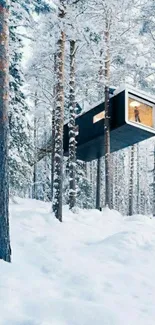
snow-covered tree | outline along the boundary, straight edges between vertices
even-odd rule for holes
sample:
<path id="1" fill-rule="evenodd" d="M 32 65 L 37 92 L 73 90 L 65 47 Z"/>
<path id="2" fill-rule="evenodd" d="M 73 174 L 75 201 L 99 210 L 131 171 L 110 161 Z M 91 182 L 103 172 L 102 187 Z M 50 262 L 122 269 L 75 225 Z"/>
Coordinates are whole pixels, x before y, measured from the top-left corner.
<path id="1" fill-rule="evenodd" d="M 0 68 L 0 164 L 1 168 L 0 175 L 0 258 L 7 262 L 11 262 L 11 249 L 10 245 L 9 224 L 9 193 L 8 170 L 8 120 L 9 98 L 9 35 L 9 2 L 4 0 L 0 5 L 0 63 L 1 61 Z"/>

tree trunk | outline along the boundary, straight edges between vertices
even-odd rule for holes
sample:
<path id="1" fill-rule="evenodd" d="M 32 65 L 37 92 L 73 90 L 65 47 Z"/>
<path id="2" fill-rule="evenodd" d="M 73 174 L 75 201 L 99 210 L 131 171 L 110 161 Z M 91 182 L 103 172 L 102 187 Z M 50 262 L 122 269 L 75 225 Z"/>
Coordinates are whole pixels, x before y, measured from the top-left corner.
<path id="1" fill-rule="evenodd" d="M 109 104 L 109 89 L 110 69 L 110 47 L 109 42 L 110 44 L 110 37 L 109 28 L 108 19 L 106 19 L 105 42 L 106 47 L 105 64 L 105 124 L 104 128 L 105 146 L 105 205 L 110 208 L 110 201 L 111 203 L 110 196 L 110 127 Z"/>
<path id="2" fill-rule="evenodd" d="M 114 168 L 114 175 L 115 191 L 115 205 L 114 203 L 115 210 L 119 211 L 118 202 L 118 159 L 119 161 L 118 157 L 118 153 L 116 151 L 115 153 Z"/>
<path id="3" fill-rule="evenodd" d="M 54 172 L 54 180 L 53 187 L 54 191 L 53 208 L 54 213 L 56 218 L 62 223 L 62 201 L 63 179 L 63 135 L 64 113 L 64 60 L 65 38 L 65 32 L 61 29 L 60 33 L 60 37 L 57 43 L 57 71 L 56 75 L 57 75 L 56 95 L 56 99 L 55 122 L 55 149 Z M 59 7 L 58 12 L 58 16 L 61 21 L 65 16 L 65 9 Z M 63 6 L 63 1 L 62 4 Z"/>
<path id="4" fill-rule="evenodd" d="M 51 160 L 51 202 L 53 199 L 53 192 L 54 176 L 54 165 L 55 155 L 54 157 L 55 149 L 55 118 L 56 102 L 56 74 L 57 70 L 56 61 L 56 54 L 54 54 L 54 81 L 53 96 L 54 100 L 53 101 L 52 120 L 52 143 Z"/>
<path id="5" fill-rule="evenodd" d="M 139 144 L 137 144 L 137 212 L 139 215 L 140 211 L 140 204 L 139 200 L 140 190 L 140 170 L 139 155 Z"/>
<path id="6" fill-rule="evenodd" d="M 9 224 L 9 193 L 8 170 L 8 118 L 9 96 L 9 52 L 8 48 L 9 40 L 9 20 L 9 6 L 8 1 L 2 1 L 0 5 L 0 169 L 1 167 L 0 176 L 0 258 L 7 262 L 11 262 L 11 249 L 10 245 Z"/>
<path id="7" fill-rule="evenodd" d="M 133 214 L 133 188 L 134 172 L 134 144 L 131 148 L 130 164 L 130 171 L 129 186 L 129 216 L 132 216 Z"/>
<path id="8" fill-rule="evenodd" d="M 103 54 L 103 50 L 101 48 L 100 53 L 100 59 L 99 74 L 99 80 L 98 95 L 98 100 L 99 100 L 103 99 L 104 93 L 103 94 L 104 90 L 103 78 L 104 74 L 103 63 L 103 57 L 102 59 Z"/>
<path id="9" fill-rule="evenodd" d="M 76 140 L 75 119 L 75 110 L 76 106 L 75 99 L 75 48 L 76 44 L 74 40 L 70 40 L 70 83 L 69 81 L 70 89 L 70 107 L 69 111 L 70 115 L 69 120 L 69 182 L 70 186 L 69 193 L 69 206 L 71 210 L 75 205 L 76 201 L 76 191 L 75 180 L 76 160 Z"/>
<path id="10" fill-rule="evenodd" d="M 43 199 L 46 203 L 48 196 L 47 190 L 48 174 L 48 168 L 47 153 L 44 158 L 44 173 L 43 188 Z M 47 143 L 47 118 L 45 112 L 44 113 L 44 143 L 48 144 Z"/>
<path id="11" fill-rule="evenodd" d="M 101 158 L 98 158 L 97 161 L 97 173 L 96 188 L 96 209 L 100 210 L 101 206 Z"/>
<path id="12" fill-rule="evenodd" d="M 114 167 L 115 169 L 114 160 L 114 156 L 111 155 L 110 160 L 110 208 L 113 209 L 114 207 Z"/>
<path id="13" fill-rule="evenodd" d="M 37 153 L 37 119 L 36 115 L 37 105 L 37 91 L 35 94 L 35 99 L 34 116 L 34 161 L 35 161 Z M 35 199 L 37 198 L 37 185 L 36 187 L 37 179 L 37 162 L 35 162 L 33 168 L 33 181 L 32 194 L 32 198 Z"/>
<path id="14" fill-rule="evenodd" d="M 153 176 L 153 215 L 155 218 L 155 143 L 154 145 L 154 161 Z"/>
<path id="15" fill-rule="evenodd" d="M 96 209 L 100 210 L 101 206 L 101 158 L 98 158 L 97 161 L 97 171 L 96 188 Z M 101 48 L 100 53 L 99 71 L 98 73 L 99 75 L 98 95 L 98 100 L 100 100 L 102 99 L 104 94 L 103 79 L 104 72 L 103 65 L 102 54 L 103 56 L 103 51 Z"/>

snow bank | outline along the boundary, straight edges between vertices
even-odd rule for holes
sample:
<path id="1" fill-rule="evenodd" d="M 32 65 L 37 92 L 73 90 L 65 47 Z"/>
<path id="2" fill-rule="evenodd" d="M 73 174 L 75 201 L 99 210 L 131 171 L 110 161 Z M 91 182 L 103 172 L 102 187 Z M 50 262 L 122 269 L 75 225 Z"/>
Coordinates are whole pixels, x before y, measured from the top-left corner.
<path id="1" fill-rule="evenodd" d="M 148 217 L 138 216 L 130 217 L 122 217 L 119 213 L 105 209 L 102 213 L 93 209 L 89 211 L 78 210 L 76 214 L 71 213 L 65 206 L 64 211 L 64 221 L 61 225 L 50 213 L 50 205 L 39 201 L 16 199 L 15 203 L 11 202 L 11 235 L 13 251 L 13 263 L 10 265 L 0 260 L 0 325 L 120 325 L 124 324 L 129 325 L 154 325 L 155 315 L 155 296 L 155 220 Z"/>

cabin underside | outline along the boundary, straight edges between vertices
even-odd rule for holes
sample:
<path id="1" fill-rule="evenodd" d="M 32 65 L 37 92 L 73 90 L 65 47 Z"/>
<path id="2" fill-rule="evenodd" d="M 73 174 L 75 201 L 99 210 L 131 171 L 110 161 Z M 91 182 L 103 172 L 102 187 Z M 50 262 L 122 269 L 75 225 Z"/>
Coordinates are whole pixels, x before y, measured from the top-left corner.
<path id="1" fill-rule="evenodd" d="M 154 135 L 150 132 L 131 125 L 126 124 L 116 129 L 111 131 L 110 135 L 111 149 L 111 153 L 125 148 L 137 143 L 145 140 L 148 139 Z M 104 156 L 104 137 L 103 135 L 90 141 L 82 145 L 78 146 L 77 145 L 77 149 L 76 153 L 77 159 L 88 162 L 99 158 L 103 156 Z M 65 152 L 64 155 L 68 157 L 68 152 Z"/>

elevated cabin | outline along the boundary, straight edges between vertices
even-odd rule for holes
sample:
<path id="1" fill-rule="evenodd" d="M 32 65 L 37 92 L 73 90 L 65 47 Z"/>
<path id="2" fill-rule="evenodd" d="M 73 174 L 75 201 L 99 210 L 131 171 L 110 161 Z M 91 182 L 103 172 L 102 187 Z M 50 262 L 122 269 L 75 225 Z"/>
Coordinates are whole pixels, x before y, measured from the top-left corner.
<path id="1" fill-rule="evenodd" d="M 132 145 L 147 139 L 155 135 L 155 113 L 154 109 L 155 101 L 155 97 L 134 88 L 128 86 L 124 86 L 114 92 L 110 99 L 110 119 L 111 141 L 111 152 L 114 152 Z M 88 110 L 80 114 L 76 117 L 77 135 L 77 159 L 84 161 L 90 161 L 98 158 L 104 156 L 104 130 L 105 108 L 104 102 L 99 102 Z M 68 155 L 69 140 L 68 133 L 68 122 L 64 126 L 64 156 Z"/>

